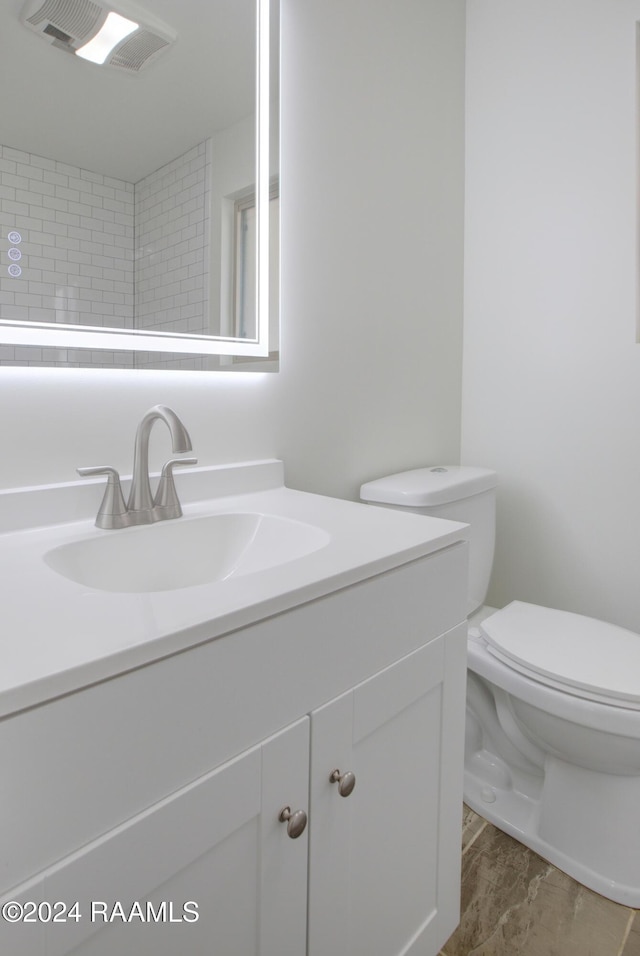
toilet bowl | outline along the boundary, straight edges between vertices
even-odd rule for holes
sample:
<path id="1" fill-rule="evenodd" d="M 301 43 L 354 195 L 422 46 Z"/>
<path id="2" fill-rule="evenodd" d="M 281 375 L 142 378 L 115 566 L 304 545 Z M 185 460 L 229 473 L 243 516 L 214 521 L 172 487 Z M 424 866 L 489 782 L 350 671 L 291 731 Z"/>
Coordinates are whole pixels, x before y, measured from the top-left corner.
<path id="1" fill-rule="evenodd" d="M 627 906 L 640 907 L 640 829 L 636 824 L 640 798 L 640 684 L 633 676 L 640 674 L 640 635 L 590 618 L 516 601 L 502 610 L 485 617 L 485 609 L 470 622 L 468 641 L 468 671 L 464 787 L 465 800 L 472 809 L 596 892 Z M 524 640 L 534 651 L 526 654 Z"/>
<path id="2" fill-rule="evenodd" d="M 591 889 L 621 904 L 640 908 L 640 828 L 636 822 L 640 804 L 640 634 L 580 615 L 517 601 L 500 610 L 477 604 L 485 598 L 493 553 L 495 474 L 481 469 L 447 467 L 414 470 L 362 485 L 361 498 L 371 503 L 462 520 L 470 523 L 468 665 L 464 800 L 473 810 Z"/>

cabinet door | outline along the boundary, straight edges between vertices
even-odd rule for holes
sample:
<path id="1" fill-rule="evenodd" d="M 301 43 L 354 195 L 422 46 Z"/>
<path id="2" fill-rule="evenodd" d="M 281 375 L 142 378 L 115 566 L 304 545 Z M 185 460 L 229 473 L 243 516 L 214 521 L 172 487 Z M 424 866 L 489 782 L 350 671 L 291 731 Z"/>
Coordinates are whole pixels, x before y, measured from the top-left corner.
<path id="1" fill-rule="evenodd" d="M 37 890 L 39 900 L 63 901 L 69 906 L 77 900 L 76 918 L 39 927 L 46 938 L 44 950 L 37 945 L 29 952 L 58 956 L 73 952 L 74 956 L 175 956 L 176 952 L 197 956 L 300 956 L 306 949 L 307 831 L 295 840 L 288 837 L 286 824 L 278 820 L 283 806 L 307 810 L 308 787 L 309 721 L 306 717 L 274 737 L 186 787 L 86 847 L 43 874 Z M 21 927 L 11 927 L 14 940 Z M 0 933 L 0 951 L 5 952 Z"/>
<path id="2" fill-rule="evenodd" d="M 339 953 L 343 956 L 434 956 L 458 923 L 460 874 L 460 824 L 462 789 L 466 631 L 464 627 L 448 633 L 313 713 L 311 731 L 309 956 Z M 357 784 L 350 795 L 343 798 L 330 778 L 334 770 L 354 772 Z"/>

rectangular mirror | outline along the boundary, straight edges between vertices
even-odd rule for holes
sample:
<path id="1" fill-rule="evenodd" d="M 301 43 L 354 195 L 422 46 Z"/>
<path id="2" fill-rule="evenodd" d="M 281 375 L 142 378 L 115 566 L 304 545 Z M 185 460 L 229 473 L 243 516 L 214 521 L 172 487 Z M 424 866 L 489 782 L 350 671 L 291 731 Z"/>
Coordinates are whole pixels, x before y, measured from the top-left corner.
<path id="1" fill-rule="evenodd" d="M 7 0 L 0 11 L 0 78 L 6 91 L 0 123 L 0 363 L 124 368 L 277 369 L 279 292 L 279 3 L 273 0 L 148 0 L 147 7 L 125 0 L 33 0 Z M 100 64 L 85 59 L 89 39 L 107 19 L 114 10 L 128 31 Z"/>

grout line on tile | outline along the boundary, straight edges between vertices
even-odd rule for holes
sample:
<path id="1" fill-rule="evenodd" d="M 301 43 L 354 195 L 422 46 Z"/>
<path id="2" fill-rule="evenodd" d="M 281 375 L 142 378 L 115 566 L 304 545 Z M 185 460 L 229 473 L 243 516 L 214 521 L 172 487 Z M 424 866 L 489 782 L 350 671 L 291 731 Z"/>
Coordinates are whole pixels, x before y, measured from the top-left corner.
<path id="1" fill-rule="evenodd" d="M 622 939 L 620 948 L 618 952 L 617 956 L 623 956 L 623 954 L 628 938 L 630 934 L 634 919 L 635 919 L 636 911 L 632 909 L 630 913 L 625 932 Z"/>
<path id="2" fill-rule="evenodd" d="M 464 856 L 480 835 L 488 825 L 488 821 L 484 820 L 482 825 L 465 846 L 462 851 L 462 856 Z"/>

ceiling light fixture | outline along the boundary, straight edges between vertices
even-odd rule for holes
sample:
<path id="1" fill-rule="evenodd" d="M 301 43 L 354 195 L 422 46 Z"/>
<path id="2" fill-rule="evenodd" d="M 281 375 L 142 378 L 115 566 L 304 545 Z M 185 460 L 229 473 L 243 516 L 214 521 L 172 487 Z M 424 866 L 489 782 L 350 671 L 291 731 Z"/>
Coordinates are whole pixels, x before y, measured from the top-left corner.
<path id="1" fill-rule="evenodd" d="M 75 50 L 76 55 L 97 64 L 103 64 L 107 58 L 120 42 L 139 28 L 139 24 L 114 12 L 110 12 L 98 33 L 86 44 Z"/>
<path id="2" fill-rule="evenodd" d="M 21 15 L 22 23 L 52 46 L 92 63 L 136 73 L 153 62 L 175 42 L 177 35 L 173 29 L 136 4 L 134 0 L 25 0 Z"/>

